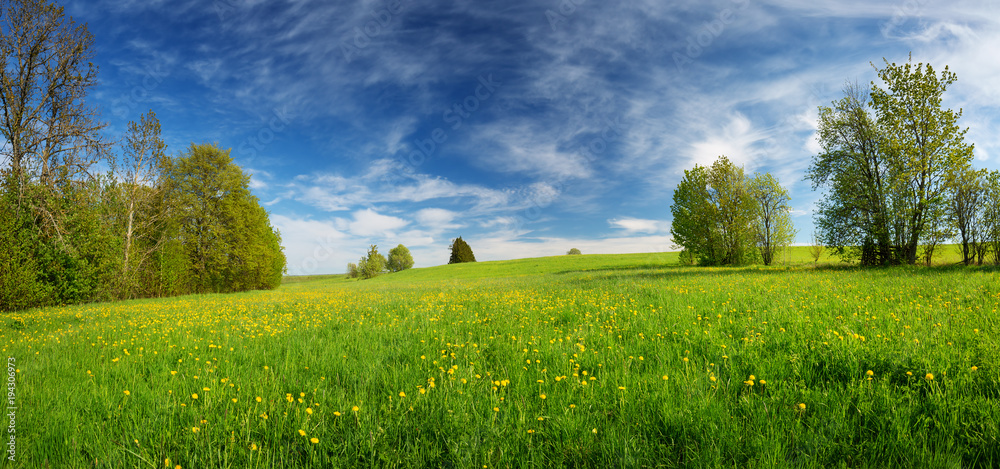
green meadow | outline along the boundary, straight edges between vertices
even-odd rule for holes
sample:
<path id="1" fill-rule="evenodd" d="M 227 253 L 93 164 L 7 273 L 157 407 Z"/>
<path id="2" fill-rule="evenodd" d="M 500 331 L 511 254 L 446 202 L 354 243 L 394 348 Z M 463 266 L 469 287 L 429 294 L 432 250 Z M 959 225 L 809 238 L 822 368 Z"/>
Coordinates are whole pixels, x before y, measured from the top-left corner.
<path id="1" fill-rule="evenodd" d="M 725 268 L 679 267 L 676 253 L 565 256 L 414 269 L 361 282 L 338 276 L 287 279 L 278 290 L 224 295 L 204 295 L 39 309 L 0 316 L 0 342 L 14 369 L 14 457 L 6 454 L 0 467 L 51 468 L 528 467 L 993 467 L 1000 465 L 1000 287 L 996 268 L 946 265 L 863 269 L 826 257 L 814 265 L 804 248 L 794 248 L 781 265 Z"/>

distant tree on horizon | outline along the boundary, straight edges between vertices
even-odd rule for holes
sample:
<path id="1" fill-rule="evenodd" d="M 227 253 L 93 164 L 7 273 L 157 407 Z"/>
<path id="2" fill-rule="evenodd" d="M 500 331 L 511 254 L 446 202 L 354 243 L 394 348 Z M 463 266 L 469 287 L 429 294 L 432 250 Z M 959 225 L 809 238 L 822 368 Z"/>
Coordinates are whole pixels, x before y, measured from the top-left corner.
<path id="1" fill-rule="evenodd" d="M 454 240 L 450 247 L 451 255 L 448 263 L 452 264 L 470 262 L 476 262 L 474 254 L 470 246 L 460 236 Z"/>
<path id="2" fill-rule="evenodd" d="M 582 253 L 579 249 L 575 248 L 571 248 L 567 253 L 567 255 L 581 255 Z"/>
<path id="3" fill-rule="evenodd" d="M 398 246 L 390 250 L 386 266 L 390 272 L 399 272 L 413 267 L 414 261 L 410 251 L 404 245 L 400 244 Z"/>
<path id="4" fill-rule="evenodd" d="M 367 254 L 359 260 L 358 267 L 359 276 L 363 279 L 370 279 L 380 275 L 385 271 L 387 262 L 385 257 L 380 253 L 378 252 L 377 245 L 371 245 Z"/>

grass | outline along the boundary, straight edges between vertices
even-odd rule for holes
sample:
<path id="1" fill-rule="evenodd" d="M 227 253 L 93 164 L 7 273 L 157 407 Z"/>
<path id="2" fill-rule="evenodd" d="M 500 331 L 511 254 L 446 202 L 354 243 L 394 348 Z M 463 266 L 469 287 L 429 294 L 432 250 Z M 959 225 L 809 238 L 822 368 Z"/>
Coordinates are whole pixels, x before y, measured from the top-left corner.
<path id="1" fill-rule="evenodd" d="M 792 250 L 790 265 L 738 268 L 679 267 L 674 253 L 566 256 L 415 269 L 366 281 L 347 281 L 342 276 L 296 279 L 271 292 L 196 296 L 33 310 L 1 317 L 0 343 L 16 365 L 16 456 L 1 467 L 713 467 L 724 466 L 851 467 L 993 467 L 1000 464 L 1000 358 L 998 352 L 1000 289 L 994 267 L 911 267 L 865 270 L 831 260 L 814 267 L 801 248 Z"/>

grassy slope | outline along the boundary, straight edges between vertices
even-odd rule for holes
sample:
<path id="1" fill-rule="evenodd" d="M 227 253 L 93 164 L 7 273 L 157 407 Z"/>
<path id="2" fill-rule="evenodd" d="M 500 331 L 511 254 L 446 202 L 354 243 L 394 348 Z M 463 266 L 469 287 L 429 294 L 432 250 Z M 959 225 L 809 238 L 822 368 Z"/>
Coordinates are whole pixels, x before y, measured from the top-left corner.
<path id="1" fill-rule="evenodd" d="M 997 465 L 1000 461 L 1000 357 L 997 353 L 999 291 L 994 268 L 907 268 L 862 270 L 832 261 L 816 269 L 810 263 L 733 269 L 678 267 L 674 253 L 565 256 L 415 269 L 362 282 L 337 277 L 297 279 L 272 292 L 196 296 L 36 310 L 5 317 L 0 340 L 18 365 L 18 459 L 1 467 L 161 467 L 165 460 L 186 467 L 402 466 L 407 467 L 610 466 L 866 466 Z M 791 258 L 804 261 L 805 248 L 796 248 Z"/>

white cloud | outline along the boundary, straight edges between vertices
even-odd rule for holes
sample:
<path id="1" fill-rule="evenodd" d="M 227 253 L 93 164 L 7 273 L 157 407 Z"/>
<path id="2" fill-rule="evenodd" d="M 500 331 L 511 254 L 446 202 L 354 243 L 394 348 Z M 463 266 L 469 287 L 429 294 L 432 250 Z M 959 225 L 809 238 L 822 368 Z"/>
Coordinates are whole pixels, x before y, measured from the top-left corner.
<path id="1" fill-rule="evenodd" d="M 457 228 L 462 225 L 452 223 L 459 215 L 459 213 L 449 210 L 437 208 L 426 208 L 418 211 L 415 215 L 416 221 L 427 228 L 433 230 L 441 230 Z"/>
<path id="2" fill-rule="evenodd" d="M 623 230 L 630 235 L 635 233 L 654 234 L 669 232 L 671 226 L 670 222 L 661 220 L 642 219 L 634 218 L 609 219 L 608 222 L 612 227 Z"/>
<path id="3" fill-rule="evenodd" d="M 349 220 L 338 219 L 338 226 L 346 226 L 347 230 L 354 236 L 367 237 L 377 236 L 384 237 L 391 236 L 394 231 L 407 225 L 409 222 L 400 218 L 380 214 L 371 209 L 354 211 L 353 216 L 353 220 Z"/>

